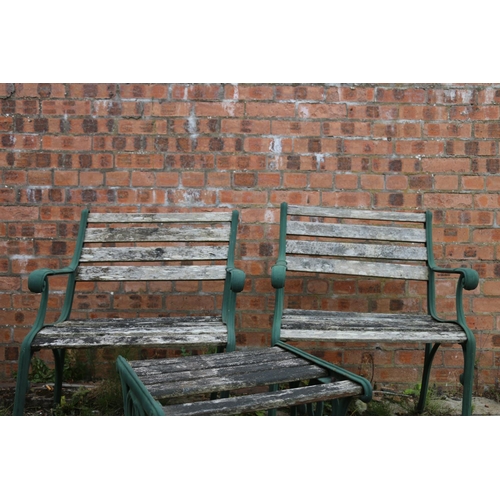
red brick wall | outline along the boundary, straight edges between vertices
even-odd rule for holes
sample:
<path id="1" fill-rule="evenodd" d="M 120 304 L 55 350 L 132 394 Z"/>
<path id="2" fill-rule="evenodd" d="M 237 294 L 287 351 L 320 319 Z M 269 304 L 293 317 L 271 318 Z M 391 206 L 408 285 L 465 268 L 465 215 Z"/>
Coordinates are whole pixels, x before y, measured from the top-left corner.
<path id="1" fill-rule="evenodd" d="M 421 85 L 223 84 L 0 84 L 0 376 L 9 380 L 16 368 L 18 345 L 33 323 L 39 298 L 27 290 L 27 274 L 38 267 L 58 267 L 67 263 L 75 237 L 76 222 L 83 207 L 104 211 L 111 205 L 148 211 L 168 206 L 236 207 L 241 210 L 242 218 L 237 259 L 248 275 L 247 287 L 239 299 L 239 343 L 252 346 L 268 344 L 273 298 L 268 271 L 276 259 L 277 207 L 281 201 L 302 204 L 390 209 L 431 209 L 435 214 L 435 252 L 439 265 L 472 266 L 482 277 L 478 290 L 464 294 L 469 323 L 478 337 L 477 389 L 496 384 L 500 359 L 500 337 L 496 335 L 500 322 L 499 208 L 500 168 L 500 84 Z M 417 383 L 423 354 L 412 349 L 376 349 L 363 347 L 347 350 L 315 345 L 308 348 L 371 378 L 376 384 Z M 422 288 L 414 285 L 401 289 L 397 283 L 380 284 L 370 279 L 355 285 L 347 279 L 328 286 L 320 278 L 297 284 L 299 290 L 318 295 L 328 292 L 341 308 L 422 310 Z M 453 388 L 457 386 L 460 356 L 457 348 L 441 350 L 436 358 L 433 379 Z M 452 283 L 441 282 L 441 308 L 451 310 L 454 294 Z M 100 308 L 105 300 L 84 298 L 81 308 Z M 55 311 L 61 300 L 61 288 L 57 286 L 50 307 Z"/>

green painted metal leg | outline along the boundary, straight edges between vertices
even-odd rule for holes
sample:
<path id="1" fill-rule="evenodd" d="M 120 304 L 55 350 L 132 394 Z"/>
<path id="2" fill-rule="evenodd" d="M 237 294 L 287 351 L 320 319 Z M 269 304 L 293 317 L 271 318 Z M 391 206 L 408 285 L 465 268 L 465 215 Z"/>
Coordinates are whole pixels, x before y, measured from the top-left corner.
<path id="1" fill-rule="evenodd" d="M 29 383 L 28 379 L 31 359 L 32 355 L 31 346 L 23 343 L 20 353 L 19 358 L 17 378 L 13 412 L 13 416 L 22 416 L 24 412 L 26 395 L 29 387 Z"/>
<path id="2" fill-rule="evenodd" d="M 474 375 L 475 353 L 475 341 L 468 340 L 468 342 L 462 345 L 464 356 L 464 372 L 461 377 L 461 381 L 463 385 L 462 410 L 462 416 L 472 416 L 472 403 L 473 381 Z"/>
<path id="3" fill-rule="evenodd" d="M 424 365 L 422 379 L 421 389 L 418 403 L 416 409 L 417 413 L 422 413 L 425 407 L 429 383 L 431 369 L 433 360 L 438 348 L 439 348 L 440 344 L 438 343 L 433 346 L 430 344 L 426 344 L 425 348 L 425 352 Z"/>
<path id="4" fill-rule="evenodd" d="M 53 352 L 55 364 L 55 374 L 54 397 L 54 401 L 55 405 L 60 404 L 62 393 L 63 373 L 65 353 L 65 349 L 54 349 Z"/>

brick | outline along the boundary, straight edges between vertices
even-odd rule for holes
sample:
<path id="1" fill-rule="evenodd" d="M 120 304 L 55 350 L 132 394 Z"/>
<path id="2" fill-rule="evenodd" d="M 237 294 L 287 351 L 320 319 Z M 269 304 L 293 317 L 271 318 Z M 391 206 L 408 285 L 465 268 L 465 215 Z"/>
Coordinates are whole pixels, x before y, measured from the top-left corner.
<path id="1" fill-rule="evenodd" d="M 422 167 L 425 172 L 446 172 L 469 173 L 471 172 L 471 166 L 469 158 L 424 158 L 422 161 Z"/>
<path id="2" fill-rule="evenodd" d="M 271 130 L 271 122 L 268 120 L 252 120 L 230 119 L 221 119 L 221 132 L 224 133 L 249 134 L 270 134 Z M 272 132 L 278 134 L 280 132 Z"/>
<path id="3" fill-rule="evenodd" d="M 347 118 L 347 110 L 345 104 L 298 104 L 298 117 L 303 119 L 334 118 Z"/>
<path id="4" fill-rule="evenodd" d="M 168 89 L 166 85 L 162 84 L 122 84 L 119 86 L 120 90 L 120 94 L 123 99 L 163 99 L 167 98 L 168 93 Z"/>

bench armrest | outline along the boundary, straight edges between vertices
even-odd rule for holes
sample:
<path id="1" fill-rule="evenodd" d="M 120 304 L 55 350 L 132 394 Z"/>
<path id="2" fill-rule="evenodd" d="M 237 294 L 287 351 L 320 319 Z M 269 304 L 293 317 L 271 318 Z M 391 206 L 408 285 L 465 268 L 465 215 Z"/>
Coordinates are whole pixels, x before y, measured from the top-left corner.
<path id="1" fill-rule="evenodd" d="M 433 266 L 429 268 L 434 272 L 453 274 L 458 274 L 462 277 L 461 283 L 462 287 L 466 290 L 473 290 L 478 287 L 479 281 L 479 277 L 478 273 L 474 269 L 466 268 L 444 268 Z"/>
<path id="2" fill-rule="evenodd" d="M 246 278 L 246 274 L 240 269 L 233 268 L 227 270 L 230 276 L 230 289 L 235 293 L 239 293 L 244 289 Z"/>
<path id="3" fill-rule="evenodd" d="M 272 285 L 275 289 L 279 289 L 284 288 L 285 284 L 286 269 L 286 265 L 281 264 L 277 264 L 272 266 L 271 273 L 271 281 Z"/>
<path id="4" fill-rule="evenodd" d="M 46 280 L 48 276 L 57 275 L 65 275 L 73 273 L 76 270 L 70 267 L 66 267 L 58 270 L 44 268 L 36 270 L 31 273 L 28 278 L 28 287 L 31 292 L 37 293 L 41 293 L 44 289 Z"/>

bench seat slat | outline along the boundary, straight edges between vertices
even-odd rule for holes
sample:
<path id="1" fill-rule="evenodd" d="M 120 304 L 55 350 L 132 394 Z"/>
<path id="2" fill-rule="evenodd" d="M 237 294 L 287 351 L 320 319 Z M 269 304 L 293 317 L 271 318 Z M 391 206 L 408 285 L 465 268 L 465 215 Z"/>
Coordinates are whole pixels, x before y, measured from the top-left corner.
<path id="1" fill-rule="evenodd" d="M 420 280 L 428 280 L 428 267 L 403 264 L 383 263 L 364 261 L 358 261 L 343 259 L 333 259 L 294 257 L 287 257 L 287 269 L 290 271 L 297 271 L 351 275 L 382 277 L 390 278 Z"/>
<path id="2" fill-rule="evenodd" d="M 290 240 L 286 242 L 286 250 L 287 254 L 315 255 L 331 256 L 354 257 L 372 258 L 398 260 L 427 261 L 427 250 L 423 247 L 387 245 L 341 243 L 335 242 L 302 241 L 296 240 Z"/>
<path id="3" fill-rule="evenodd" d="M 440 322 L 433 320 L 430 316 L 405 314 L 401 315 L 360 313 L 348 313 L 312 311 L 296 311 L 292 314 L 288 314 L 286 309 L 282 319 L 281 340 L 339 341 L 346 341 L 409 342 L 430 343 L 434 342 L 449 343 L 460 343 L 466 341 L 466 335 L 460 326 L 454 323 Z"/>
<path id="4" fill-rule="evenodd" d="M 125 262 L 170 261 L 195 260 L 226 260 L 228 256 L 228 248 L 221 246 L 197 246 L 191 247 L 183 246 L 181 247 L 112 247 L 90 248 L 84 248 L 80 258 L 80 262 Z"/>
<path id="5" fill-rule="evenodd" d="M 141 376 L 147 374 L 167 374 L 171 376 L 175 375 L 179 372 L 184 372 L 192 370 L 197 370 L 201 367 L 208 369 L 219 367 L 221 368 L 238 366 L 243 367 L 248 367 L 256 364 L 281 362 L 295 357 L 289 352 L 282 349 L 270 348 L 266 349 L 247 349 L 243 351 L 224 352 L 224 357 L 211 355 L 187 356 L 175 358 L 168 358 L 149 360 L 142 360 L 128 361 L 136 373 Z"/>
<path id="6" fill-rule="evenodd" d="M 414 242 L 422 243 L 426 241 L 425 229 L 378 226 L 360 225 L 326 224 L 313 222 L 303 222 L 289 221 L 287 227 L 287 234 L 292 235 L 301 235 L 306 236 L 372 240 L 389 241 Z"/>
<path id="7" fill-rule="evenodd" d="M 288 215 L 295 215 L 319 217 L 346 218 L 365 220 L 382 220 L 408 222 L 425 222 L 425 213 L 390 212 L 341 208 L 332 208 L 305 206 L 288 205 Z"/>
<path id="8" fill-rule="evenodd" d="M 37 334 L 33 343 L 33 347 L 40 348 L 80 347 L 93 346 L 99 347 L 110 346 L 133 345 L 161 346 L 165 347 L 186 344 L 193 346 L 208 344 L 213 345 L 225 345 L 227 341 L 227 328 L 220 318 L 214 317 L 194 317 L 184 318 L 170 317 L 168 318 L 149 318 L 80 320 L 69 321 L 45 327 Z"/>
<path id="9" fill-rule="evenodd" d="M 76 279 L 80 281 L 133 281 L 154 280 L 158 281 L 167 280 L 220 280 L 226 277 L 226 266 L 194 266 L 80 266 L 77 271 Z"/>
<path id="10" fill-rule="evenodd" d="M 89 223 L 160 223 L 183 222 L 226 222 L 231 221 L 232 216 L 232 212 L 218 212 L 196 213 L 109 213 L 99 213 L 91 212 L 88 217 Z"/>
<path id="11" fill-rule="evenodd" d="M 196 228 L 179 226 L 181 227 L 149 227 L 145 228 L 141 227 L 121 228 L 87 228 L 85 235 L 85 242 L 138 242 L 181 241 L 185 242 L 192 241 L 212 241 L 216 242 L 229 241 L 230 227 L 204 227 Z"/>
<path id="12" fill-rule="evenodd" d="M 341 397 L 354 396 L 362 394 L 361 386 L 350 381 L 339 381 L 325 384 L 287 389 L 276 392 L 269 392 L 253 394 L 209 401 L 202 401 L 177 405 L 164 406 L 163 410 L 167 416 L 184 416 L 235 415 L 240 413 L 266 410 L 274 408 L 334 399 Z"/>
<path id="13" fill-rule="evenodd" d="M 325 376 L 326 370 L 312 364 L 308 364 L 301 366 L 286 367 L 278 369 L 273 366 L 254 372 L 245 373 L 245 372 L 236 373 L 226 377 L 220 376 L 207 377 L 194 380 L 176 380 L 174 383 L 166 382 L 151 384 L 145 384 L 145 386 L 152 396 L 159 399 L 170 397 L 176 397 L 231 390 L 285 383 Z"/>
<path id="14" fill-rule="evenodd" d="M 265 371 L 268 366 L 272 363 L 273 369 L 280 369 L 302 368 L 311 364 L 308 361 L 302 358 L 297 357 L 291 358 L 290 357 L 277 360 L 271 360 L 263 358 L 254 360 L 254 363 L 247 363 L 244 359 L 237 363 L 217 365 L 207 367 L 200 363 L 187 370 L 174 372 L 170 371 L 155 371 L 135 370 L 140 377 L 142 382 L 149 388 L 162 384 L 162 386 L 169 385 L 174 385 L 180 382 L 190 382 L 196 380 L 202 380 L 214 378 L 243 377 L 255 375 L 259 372 Z M 328 374 L 323 370 L 319 368 L 316 373 L 320 376 Z"/>

